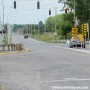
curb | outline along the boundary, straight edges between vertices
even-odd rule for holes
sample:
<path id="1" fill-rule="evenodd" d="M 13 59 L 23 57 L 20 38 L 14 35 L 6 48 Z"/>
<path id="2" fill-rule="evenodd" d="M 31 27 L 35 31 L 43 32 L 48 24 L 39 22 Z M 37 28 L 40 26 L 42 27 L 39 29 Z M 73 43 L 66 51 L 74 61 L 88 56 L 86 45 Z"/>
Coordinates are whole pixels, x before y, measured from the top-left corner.
<path id="1" fill-rule="evenodd" d="M 76 49 L 71 50 L 73 51 L 85 53 L 90 53 L 90 51 L 88 50 Z"/>
<path id="2" fill-rule="evenodd" d="M 20 51 L 16 51 L 6 52 L 0 53 L 0 55 L 11 54 L 19 53 L 28 52 L 32 50 L 25 49 Z"/>
<path id="3" fill-rule="evenodd" d="M 54 46 L 54 47 L 67 50 L 76 52 L 80 53 L 78 52 L 82 53 L 86 53 L 90 54 L 90 51 L 89 50 L 85 50 L 72 48 L 67 48 L 58 46 Z"/>

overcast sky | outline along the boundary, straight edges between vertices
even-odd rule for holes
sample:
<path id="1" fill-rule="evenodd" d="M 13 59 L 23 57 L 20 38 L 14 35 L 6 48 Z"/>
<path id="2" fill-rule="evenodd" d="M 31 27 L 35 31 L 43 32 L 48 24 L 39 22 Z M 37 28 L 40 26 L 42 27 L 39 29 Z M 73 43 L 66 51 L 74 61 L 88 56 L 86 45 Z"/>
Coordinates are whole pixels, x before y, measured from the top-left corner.
<path id="1" fill-rule="evenodd" d="M 11 24 L 11 23 L 22 24 L 38 23 L 38 21 L 42 21 L 44 22 L 47 17 L 51 17 L 50 16 L 48 12 L 50 7 L 51 11 L 51 16 L 54 16 L 55 14 L 55 6 L 57 9 L 57 14 L 63 13 L 60 11 L 64 5 L 60 3 L 58 3 L 58 0 L 39 0 L 40 3 L 40 9 L 37 9 L 37 2 L 38 0 L 16 0 L 16 5 L 17 3 L 16 9 L 13 8 L 13 4 L 14 0 L 0 0 L 0 5 L 1 3 L 0 8 L 0 19 L 3 23 L 3 14 L 2 10 L 3 11 L 2 7 L 4 4 L 4 22 L 7 22 Z M 2 1 L 4 2 L 2 5 Z"/>

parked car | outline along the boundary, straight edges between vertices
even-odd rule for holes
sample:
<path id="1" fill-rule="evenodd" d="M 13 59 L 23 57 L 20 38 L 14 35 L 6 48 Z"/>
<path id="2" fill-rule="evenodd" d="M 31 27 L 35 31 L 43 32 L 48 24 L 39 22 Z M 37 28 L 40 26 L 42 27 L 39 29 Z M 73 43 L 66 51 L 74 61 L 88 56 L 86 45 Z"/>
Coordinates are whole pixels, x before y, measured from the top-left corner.
<path id="1" fill-rule="evenodd" d="M 69 47 L 71 48 L 76 47 L 80 47 L 85 48 L 85 41 L 82 42 L 78 39 L 71 39 L 69 43 Z"/>
<path id="2" fill-rule="evenodd" d="M 27 38 L 28 40 L 28 35 L 24 35 L 24 39 Z"/>

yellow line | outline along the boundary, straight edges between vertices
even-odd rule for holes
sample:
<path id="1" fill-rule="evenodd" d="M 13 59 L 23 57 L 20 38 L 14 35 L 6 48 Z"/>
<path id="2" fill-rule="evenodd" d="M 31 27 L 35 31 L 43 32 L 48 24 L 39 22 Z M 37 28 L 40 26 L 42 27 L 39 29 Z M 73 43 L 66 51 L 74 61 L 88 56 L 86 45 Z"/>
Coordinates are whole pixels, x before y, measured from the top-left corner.
<path id="1" fill-rule="evenodd" d="M 32 50 L 24 49 L 26 50 L 18 51 L 6 52 L 0 53 L 0 55 L 11 54 L 17 53 L 28 52 Z"/>

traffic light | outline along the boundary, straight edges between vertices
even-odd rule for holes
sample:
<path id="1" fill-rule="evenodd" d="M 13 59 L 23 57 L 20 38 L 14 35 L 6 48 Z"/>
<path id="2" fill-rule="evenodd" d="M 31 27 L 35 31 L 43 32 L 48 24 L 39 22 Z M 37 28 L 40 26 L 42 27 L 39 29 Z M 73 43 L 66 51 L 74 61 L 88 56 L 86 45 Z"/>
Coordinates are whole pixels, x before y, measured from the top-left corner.
<path id="1" fill-rule="evenodd" d="M 16 1 L 14 1 L 14 9 L 16 9 Z"/>
<path id="2" fill-rule="evenodd" d="M 49 9 L 49 15 L 51 15 L 51 9 Z"/>
<path id="3" fill-rule="evenodd" d="M 40 9 L 40 3 L 41 2 L 37 1 L 37 9 Z"/>
<path id="4" fill-rule="evenodd" d="M 7 33 L 7 30 L 4 29 L 0 31 L 0 35 L 1 34 L 3 33 L 3 34 Z"/>

